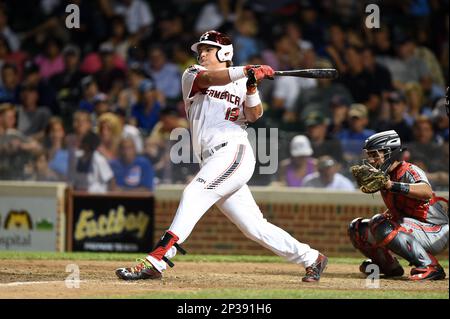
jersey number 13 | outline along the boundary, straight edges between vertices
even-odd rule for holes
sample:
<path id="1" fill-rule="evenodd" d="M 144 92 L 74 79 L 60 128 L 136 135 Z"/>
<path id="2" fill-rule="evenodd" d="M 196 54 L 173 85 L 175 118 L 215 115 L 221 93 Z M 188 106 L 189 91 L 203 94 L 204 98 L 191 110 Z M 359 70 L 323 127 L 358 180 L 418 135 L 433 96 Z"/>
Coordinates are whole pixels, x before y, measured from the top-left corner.
<path id="1" fill-rule="evenodd" d="M 233 122 L 237 120 L 239 116 L 240 110 L 239 108 L 233 108 L 229 107 L 226 112 L 225 119 Z"/>

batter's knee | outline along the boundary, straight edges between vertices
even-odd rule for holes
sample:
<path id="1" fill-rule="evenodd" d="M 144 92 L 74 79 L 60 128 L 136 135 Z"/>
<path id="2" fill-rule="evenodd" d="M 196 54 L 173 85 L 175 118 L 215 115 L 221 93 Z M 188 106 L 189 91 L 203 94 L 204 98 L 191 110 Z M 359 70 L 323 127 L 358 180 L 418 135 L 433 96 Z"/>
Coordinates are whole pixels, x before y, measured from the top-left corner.
<path id="1" fill-rule="evenodd" d="M 366 245 L 368 241 L 369 223 L 369 219 L 364 219 L 360 217 L 353 219 L 350 223 L 348 227 L 348 235 L 353 245 L 356 249 L 360 249 Z"/>

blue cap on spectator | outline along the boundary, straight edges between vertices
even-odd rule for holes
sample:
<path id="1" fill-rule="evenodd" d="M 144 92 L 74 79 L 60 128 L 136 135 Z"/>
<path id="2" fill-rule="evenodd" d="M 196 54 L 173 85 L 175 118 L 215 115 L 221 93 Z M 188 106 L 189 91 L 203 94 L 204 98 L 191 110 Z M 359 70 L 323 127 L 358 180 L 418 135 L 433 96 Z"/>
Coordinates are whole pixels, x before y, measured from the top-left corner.
<path id="1" fill-rule="evenodd" d="M 140 93 L 144 93 L 150 90 L 154 90 L 155 89 L 155 85 L 153 81 L 148 79 L 145 79 L 141 81 L 139 85 L 139 91 Z"/>

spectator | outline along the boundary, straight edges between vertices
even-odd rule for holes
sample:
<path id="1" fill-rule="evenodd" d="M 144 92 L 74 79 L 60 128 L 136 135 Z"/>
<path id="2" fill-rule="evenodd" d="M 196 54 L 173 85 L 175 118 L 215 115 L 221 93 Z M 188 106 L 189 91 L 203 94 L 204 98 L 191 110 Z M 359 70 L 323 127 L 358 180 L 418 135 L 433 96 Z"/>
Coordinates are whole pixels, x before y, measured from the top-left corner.
<path id="1" fill-rule="evenodd" d="M 150 33 L 152 25 L 154 22 L 154 17 L 151 9 L 148 3 L 141 0 L 121 0 L 116 2 L 114 9 L 115 14 L 121 15 L 124 17 L 128 32 L 131 36 L 134 43 L 141 39 L 149 33 Z"/>
<path id="2" fill-rule="evenodd" d="M 100 49 L 101 63 L 101 67 L 95 74 L 95 78 L 98 84 L 100 91 L 105 93 L 112 98 L 115 98 L 124 86 L 125 82 L 125 74 L 123 70 L 117 66 L 114 60 L 114 49 L 111 44 L 106 43 L 106 44 L 101 45 Z"/>
<path id="3" fill-rule="evenodd" d="M 32 165 L 31 171 L 29 172 L 27 180 L 40 181 L 48 181 L 52 182 L 61 181 L 61 179 L 49 166 L 49 160 L 48 155 L 45 151 L 41 151 L 35 156 L 34 161 Z"/>
<path id="4" fill-rule="evenodd" d="M 82 152 L 76 153 L 76 160 L 74 168 L 74 171 L 70 172 L 70 180 L 72 183 L 75 190 L 87 191 L 91 193 L 104 193 L 110 190 L 114 189 L 114 175 L 106 158 L 96 150 L 100 143 L 99 137 L 94 132 L 89 132 L 82 139 L 80 147 Z"/>
<path id="5" fill-rule="evenodd" d="M 337 24 L 332 24 L 328 29 L 329 39 L 329 43 L 326 48 L 327 56 L 330 60 L 336 67 L 341 74 L 345 74 L 347 71 L 346 59 L 345 57 L 346 53 L 345 51 L 347 44 L 346 36 L 341 26 Z"/>
<path id="6" fill-rule="evenodd" d="M 331 136 L 336 137 L 340 132 L 349 127 L 348 122 L 348 113 L 351 102 L 344 97 L 340 95 L 335 95 L 332 99 L 330 103 L 330 107 L 332 115 L 331 116 L 331 122 L 328 128 L 328 132 Z"/>
<path id="7" fill-rule="evenodd" d="M 181 163 L 174 165 L 170 159 L 170 154 L 171 148 L 175 143 L 175 141 L 170 140 L 170 135 L 174 129 L 181 128 L 188 129 L 188 123 L 185 119 L 180 117 L 175 109 L 171 108 L 167 108 L 161 111 L 160 120 L 155 126 L 151 134 L 145 141 L 145 153 L 152 163 L 155 171 L 155 176 L 160 183 L 186 183 L 189 176 L 193 175 L 195 164 Z M 186 147 L 191 148 L 190 144 Z"/>
<path id="8" fill-rule="evenodd" d="M 107 95 L 103 93 L 99 93 L 97 94 L 96 94 L 93 100 L 94 111 L 91 115 L 93 120 L 94 127 L 96 125 L 99 118 L 104 114 L 112 111 L 110 106 L 109 99 Z"/>
<path id="9" fill-rule="evenodd" d="M 280 163 L 279 180 L 282 184 L 291 187 L 302 187 L 305 176 L 316 171 L 316 160 L 312 157 L 313 151 L 309 139 L 303 135 L 297 135 L 291 140 L 290 149 L 290 153 L 291 157 L 285 160 Z"/>
<path id="10" fill-rule="evenodd" d="M 93 102 L 95 97 L 99 92 L 99 90 L 97 82 L 93 76 L 90 75 L 85 77 L 81 80 L 82 96 L 83 96 L 81 102 L 80 100 L 79 109 L 91 113 L 94 111 L 94 104 Z"/>
<path id="11" fill-rule="evenodd" d="M 380 92 L 383 94 L 391 91 L 394 89 L 392 83 L 392 77 L 390 71 L 385 67 L 381 64 L 377 62 L 374 53 L 370 47 L 365 47 L 362 51 L 361 56 L 365 70 L 370 74 L 371 78 L 371 83 L 377 86 L 376 92 Z"/>
<path id="12" fill-rule="evenodd" d="M 175 64 L 168 61 L 166 54 L 160 47 L 151 47 L 148 53 L 149 61 L 144 64 L 144 68 L 154 81 L 156 85 L 156 89 L 163 93 L 164 96 L 170 100 L 174 101 L 181 97 L 181 74 L 178 68 Z"/>
<path id="13" fill-rule="evenodd" d="M 234 25 L 234 32 L 232 36 L 234 45 L 234 50 L 233 61 L 238 65 L 242 65 L 247 64 L 249 59 L 254 55 L 258 54 L 260 50 L 260 45 L 259 40 L 256 36 L 258 32 L 258 22 L 254 14 L 251 10 L 244 10 L 244 12 L 241 12 L 236 19 Z"/>
<path id="14" fill-rule="evenodd" d="M 13 30 L 9 27 L 8 22 L 8 17 L 3 7 L 4 6 L 0 7 L 0 35 L 4 37 L 7 41 L 9 46 L 13 52 L 19 50 L 20 46 L 20 42 L 19 39 Z"/>
<path id="15" fill-rule="evenodd" d="M 174 61 L 177 65 L 180 73 L 184 72 L 188 67 L 197 63 L 196 58 L 195 60 L 191 53 L 190 55 L 186 49 L 189 45 L 187 43 L 183 43 L 181 44 L 175 44 L 173 48 L 173 59 Z"/>
<path id="16" fill-rule="evenodd" d="M 117 15 L 111 18 L 111 32 L 110 36 L 108 40 L 102 43 L 101 47 L 104 46 L 112 47 L 116 55 L 120 56 L 123 61 L 127 61 L 128 57 L 128 51 L 130 44 L 125 23 L 123 16 Z"/>
<path id="17" fill-rule="evenodd" d="M 56 95 L 55 89 L 46 81 L 41 77 L 38 65 L 31 61 L 26 61 L 24 71 L 24 76 L 23 80 L 21 84 L 22 87 L 36 87 L 38 91 L 38 95 L 39 99 L 37 103 L 40 105 L 47 106 L 51 111 L 53 115 L 60 115 L 60 110 Z"/>
<path id="18" fill-rule="evenodd" d="M 289 36 L 292 42 L 297 44 L 300 50 L 300 52 L 304 53 L 306 51 L 311 50 L 309 51 L 314 51 L 314 49 L 313 44 L 309 41 L 305 40 L 303 37 L 301 28 L 299 24 L 295 21 L 289 21 L 284 26 L 286 34 Z"/>
<path id="19" fill-rule="evenodd" d="M 339 81 L 348 88 L 356 103 L 363 103 L 367 106 L 369 111 L 375 112 L 379 106 L 380 100 L 380 92 L 371 75 L 365 70 L 361 54 L 361 49 L 354 47 L 348 47 L 345 52 L 345 57 L 348 64 L 348 68 L 347 72 L 339 77 Z"/>
<path id="20" fill-rule="evenodd" d="M 144 133 L 144 135 L 150 134 L 156 124 L 159 120 L 159 115 L 161 107 L 160 103 L 157 99 L 157 95 L 155 85 L 153 81 L 146 79 L 140 83 L 139 88 L 139 101 L 132 106 L 131 114 L 136 121 L 137 127 L 141 129 Z"/>
<path id="21" fill-rule="evenodd" d="M 49 79 L 53 76 L 64 71 L 65 69 L 64 63 L 64 59 L 61 53 L 62 43 L 56 38 L 50 37 L 45 40 L 42 50 L 45 54 L 39 54 L 35 59 L 35 63 L 39 66 L 39 70 L 41 78 L 45 80 Z"/>
<path id="22" fill-rule="evenodd" d="M 336 96 L 340 96 L 351 103 L 353 100 L 351 93 L 343 84 L 333 81 L 330 79 L 317 79 L 317 87 L 308 88 L 303 90 L 296 102 L 296 109 L 300 119 L 303 119 L 310 111 L 320 111 L 326 115 L 331 116 L 329 107 L 333 98 Z M 329 61 L 325 60 L 318 60 L 315 66 L 317 68 L 331 68 L 333 67 Z"/>
<path id="23" fill-rule="evenodd" d="M 60 180 L 67 178 L 68 173 L 69 157 L 69 153 L 65 145 L 65 132 L 63 124 L 62 119 L 58 117 L 51 117 L 46 129 L 46 135 L 44 141 L 44 146 L 46 150 L 47 154 L 46 160 L 48 161 L 48 166 L 54 173 L 58 174 Z"/>
<path id="24" fill-rule="evenodd" d="M 134 141 L 137 154 L 142 154 L 143 152 L 143 141 L 142 136 L 140 132 L 137 128 L 136 126 L 127 123 L 127 119 L 125 111 L 121 109 L 117 109 L 115 112 L 122 126 L 122 138 L 129 138 L 133 140 Z"/>
<path id="25" fill-rule="evenodd" d="M 345 161 L 349 164 L 359 160 L 364 143 L 367 138 L 375 133 L 374 131 L 366 128 L 368 124 L 368 113 L 367 108 L 364 104 L 360 104 L 356 103 L 351 105 L 348 113 L 349 121 L 349 128 L 343 130 L 337 134 L 337 137 L 340 141 L 344 152 L 343 156 Z"/>
<path id="26" fill-rule="evenodd" d="M 44 131 L 46 127 L 51 116 L 50 110 L 45 106 L 38 106 L 39 95 L 37 87 L 29 86 L 23 88 L 21 94 L 21 99 L 22 105 L 18 106 L 18 123 L 17 121 L 18 130 L 25 134 L 25 135 L 30 136 L 38 140 L 42 140 L 44 135 Z"/>
<path id="27" fill-rule="evenodd" d="M 67 117 L 67 121 L 70 122 L 72 118 L 71 114 L 77 107 L 77 105 L 81 97 L 80 83 L 83 77 L 83 73 L 79 70 L 80 58 L 80 51 L 78 47 L 74 45 L 67 45 L 62 52 L 65 67 L 63 71 L 53 76 L 50 80 L 51 84 L 55 88 L 59 102 L 60 102 L 62 111 L 64 116 Z"/>
<path id="28" fill-rule="evenodd" d="M 97 125 L 98 133 L 100 140 L 99 146 L 97 150 L 109 161 L 117 158 L 118 154 L 118 146 L 121 138 L 122 132 L 122 126 L 119 117 L 112 113 L 108 112 L 101 115 L 98 119 Z"/>
<path id="29" fill-rule="evenodd" d="M 86 134 L 92 131 L 92 126 L 93 128 L 91 117 L 89 113 L 83 110 L 79 110 L 74 113 L 72 124 L 73 132 L 66 136 L 66 144 L 68 148 L 75 151 L 75 150 L 79 149 L 80 145 L 81 145 L 81 141 Z"/>
<path id="30" fill-rule="evenodd" d="M 328 125 L 329 121 L 322 113 L 318 112 L 310 112 L 306 117 L 304 122 L 307 129 L 307 135 L 311 142 L 313 153 L 316 158 L 320 157 L 324 155 L 330 155 L 338 160 L 341 164 L 343 160 L 342 155 L 342 147 L 339 140 L 327 134 L 328 130 Z"/>
<path id="31" fill-rule="evenodd" d="M 318 158 L 317 167 L 318 171 L 309 174 L 304 177 L 303 187 L 323 188 L 329 190 L 336 190 L 353 191 L 355 188 L 351 180 L 346 177 L 338 172 L 339 166 L 332 157 L 325 155 Z"/>
<path id="32" fill-rule="evenodd" d="M 17 67 L 13 64 L 5 63 L 1 69 L 1 73 L 2 85 L 0 85 L 0 103 L 8 102 L 11 103 L 18 103 L 19 91 L 19 79 Z"/>
<path id="33" fill-rule="evenodd" d="M 441 171 L 448 171 L 448 162 L 445 162 L 445 158 L 441 148 L 437 143 L 432 121 L 428 118 L 424 116 L 419 116 L 416 120 L 413 126 L 413 132 L 414 140 L 407 145 L 409 151 L 411 155 L 411 162 L 415 163 L 427 172 L 431 173 Z"/>
<path id="34" fill-rule="evenodd" d="M 406 98 L 404 94 L 400 91 L 393 91 L 388 94 L 387 100 L 390 106 L 390 115 L 388 120 L 379 122 L 371 127 L 376 128 L 380 131 L 384 131 L 387 130 L 392 129 L 396 131 L 400 137 L 402 142 L 407 143 L 411 142 L 413 138 L 412 133 L 412 126 L 414 119 L 408 114 L 407 109 Z"/>
<path id="35" fill-rule="evenodd" d="M 449 137 L 449 117 L 446 112 L 445 105 L 445 98 L 442 98 L 435 102 L 435 106 L 431 114 L 431 118 L 433 122 L 435 130 L 437 140 L 438 144 L 442 144 L 444 141 L 448 141 Z"/>
<path id="36" fill-rule="evenodd" d="M 430 72 L 423 60 L 415 56 L 415 44 L 412 38 L 403 35 L 396 43 L 396 48 L 397 56 L 393 59 L 386 59 L 383 63 L 390 71 L 392 75 L 394 87 L 397 89 L 405 90 L 406 89 L 405 85 L 410 82 L 417 83 L 428 82 L 427 87 L 431 82 L 431 77 Z"/>
<path id="37" fill-rule="evenodd" d="M 38 142 L 26 136 L 16 129 L 16 108 L 11 104 L 5 103 L 0 105 L 0 179 L 24 179 L 24 169 L 27 163 L 32 159 L 34 155 L 42 149 Z"/>
<path id="38" fill-rule="evenodd" d="M 277 109 L 284 109 L 284 114 L 283 119 L 287 122 L 293 122 L 297 120 L 297 115 L 295 111 L 296 106 L 295 103 L 304 90 L 315 88 L 317 87 L 317 80 L 315 79 L 296 77 L 276 77 L 274 83 L 272 106 Z M 314 68 L 315 62 L 315 54 L 312 50 L 308 50 L 304 55 L 310 64 L 308 65 L 299 65 L 298 68 Z"/>
<path id="39" fill-rule="evenodd" d="M 135 62 L 130 65 L 127 77 L 127 87 L 121 90 L 118 96 L 117 107 L 125 111 L 128 116 L 130 112 L 131 106 L 137 103 L 139 96 L 139 86 L 142 81 L 148 77 L 147 73 L 144 70 L 139 63 Z"/>
<path id="40" fill-rule="evenodd" d="M 120 141 L 119 148 L 119 159 L 111 161 L 111 166 L 116 181 L 117 189 L 121 191 L 130 191 L 134 192 L 153 191 L 153 183 L 154 173 L 152 165 L 148 159 L 137 154 L 134 142 L 131 138 L 124 138 Z"/>

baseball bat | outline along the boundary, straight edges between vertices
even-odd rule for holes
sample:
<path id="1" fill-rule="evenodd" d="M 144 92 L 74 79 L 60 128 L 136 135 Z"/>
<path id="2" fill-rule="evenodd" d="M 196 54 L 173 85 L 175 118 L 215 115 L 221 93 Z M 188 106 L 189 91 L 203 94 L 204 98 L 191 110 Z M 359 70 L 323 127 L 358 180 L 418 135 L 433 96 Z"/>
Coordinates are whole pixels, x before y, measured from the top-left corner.
<path id="1" fill-rule="evenodd" d="M 274 76 L 291 76 L 307 78 L 317 78 L 334 79 L 338 77 L 338 72 L 337 70 L 332 68 L 327 68 L 329 69 L 300 69 L 296 70 L 280 71 L 276 71 L 274 72 Z"/>

